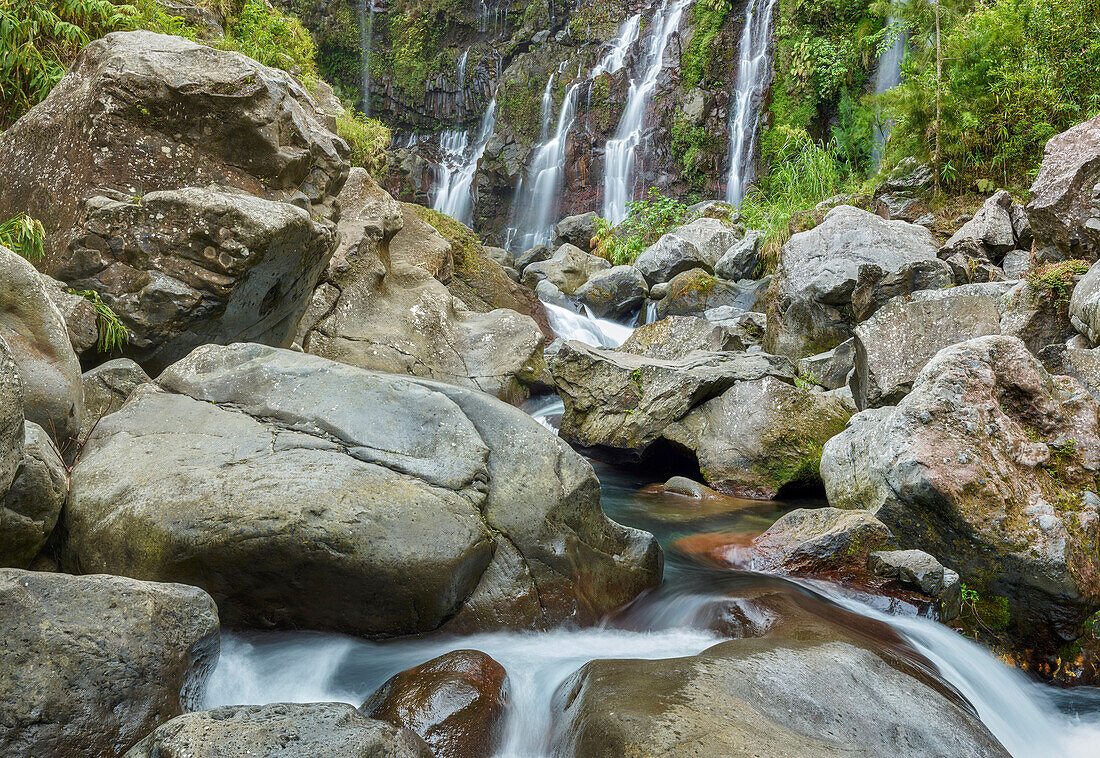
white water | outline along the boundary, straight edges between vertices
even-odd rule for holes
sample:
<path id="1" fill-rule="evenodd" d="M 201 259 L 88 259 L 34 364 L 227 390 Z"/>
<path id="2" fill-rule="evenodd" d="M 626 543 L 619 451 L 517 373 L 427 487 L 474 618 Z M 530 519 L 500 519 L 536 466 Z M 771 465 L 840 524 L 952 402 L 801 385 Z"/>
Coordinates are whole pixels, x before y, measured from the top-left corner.
<path id="1" fill-rule="evenodd" d="M 901 69 L 906 50 L 908 35 L 902 31 L 896 35 L 890 47 L 880 57 L 875 75 L 875 94 L 882 94 L 899 85 L 901 81 Z M 892 125 L 888 122 L 875 127 L 873 138 L 872 157 L 874 165 L 878 165 L 881 159 L 883 148 L 891 130 Z M 897 17 L 891 13 L 887 23 L 888 29 L 900 23 Z"/>
<path id="2" fill-rule="evenodd" d="M 678 31 L 682 14 L 690 0 L 664 0 L 653 18 L 641 77 L 631 81 L 626 104 L 614 137 L 606 144 L 603 217 L 613 224 L 619 224 L 627 215 L 626 203 L 634 197 L 634 178 L 635 150 L 641 142 L 645 125 L 646 110 L 664 65 L 666 47 L 672 35 Z"/>
<path id="3" fill-rule="evenodd" d="M 432 208 L 448 215 L 469 226 L 473 219 L 473 185 L 478 165 L 495 130 L 496 104 L 495 98 L 489 104 L 483 117 L 473 144 L 470 144 L 468 132 L 453 130 L 443 132 L 440 139 L 441 162 L 438 167 L 438 177 L 433 187 Z"/>
<path id="4" fill-rule="evenodd" d="M 576 340 L 592 346 L 614 348 L 623 344 L 634 331 L 631 327 L 608 320 L 596 318 L 585 305 L 582 313 L 577 313 L 561 306 L 544 301 L 543 303 L 551 328 L 558 337 L 567 340 Z"/>
<path id="5" fill-rule="evenodd" d="M 754 176 L 754 162 L 763 100 L 772 75 L 770 38 L 773 12 L 776 0 L 750 0 L 739 45 L 739 58 L 737 78 L 730 114 L 730 135 L 729 170 L 727 181 L 726 201 L 734 205 L 739 204 Z"/>
<path id="6" fill-rule="evenodd" d="M 633 16 L 623 23 L 618 30 L 615 38 L 612 42 L 612 47 L 593 69 L 590 75 L 591 80 L 605 73 L 613 74 L 625 67 L 627 51 L 638 41 L 641 19 L 640 13 Z"/>
<path id="7" fill-rule="evenodd" d="M 371 79 L 370 66 L 370 58 L 373 34 L 374 8 L 374 0 L 360 0 L 358 7 L 360 34 L 361 67 L 360 90 L 360 110 L 364 116 L 370 116 L 370 83 Z"/>
<path id="8" fill-rule="evenodd" d="M 544 427 L 557 434 L 560 426 L 561 417 L 564 413 L 564 403 L 558 395 L 547 395 L 547 396 L 532 398 L 521 406 L 524 411 Z"/>

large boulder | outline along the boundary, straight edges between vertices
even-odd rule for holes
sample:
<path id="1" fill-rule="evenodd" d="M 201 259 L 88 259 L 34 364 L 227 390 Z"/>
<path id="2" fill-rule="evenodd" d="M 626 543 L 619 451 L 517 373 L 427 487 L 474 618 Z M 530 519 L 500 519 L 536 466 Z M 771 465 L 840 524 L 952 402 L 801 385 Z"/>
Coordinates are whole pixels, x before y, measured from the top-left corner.
<path id="1" fill-rule="evenodd" d="M 21 568 L 29 567 L 46 544 L 57 523 L 68 492 L 68 473 L 51 439 L 41 427 L 29 421 L 25 423 L 22 462 L 12 483 L 0 499 L 0 565 Z"/>
<path id="2" fill-rule="evenodd" d="M 734 281 L 745 279 L 753 279 L 760 266 L 760 249 L 764 239 L 764 233 L 758 230 L 747 230 L 742 240 L 730 247 L 714 266 L 714 273 L 722 278 Z"/>
<path id="3" fill-rule="evenodd" d="M 374 182 L 365 170 L 355 169 L 340 195 L 342 213 L 338 228 L 341 238 L 325 281 L 314 294 L 314 303 L 301 326 L 303 348 L 308 352 L 362 368 L 431 378 L 475 388 L 501 397 L 517 394 L 517 377 L 530 378 L 542 361 L 543 332 L 532 318 L 504 308 L 481 314 L 467 309 L 428 269 L 428 251 L 448 249 L 448 244 L 432 226 L 401 206 Z M 398 248 L 400 258 L 392 255 L 391 243 L 403 229 L 405 218 L 416 225 L 414 232 L 404 237 Z"/>
<path id="4" fill-rule="evenodd" d="M 695 406 L 725 391 L 738 382 L 773 376 L 793 383 L 795 369 L 788 359 L 761 353 L 733 352 L 692 352 L 680 358 L 668 359 L 592 347 L 576 341 L 562 343 L 550 361 L 550 370 L 565 407 L 560 430 L 562 438 L 585 447 L 596 447 L 631 458 L 642 456 L 670 425 L 684 417 Z"/>
<path id="5" fill-rule="evenodd" d="M 131 334 L 125 352 L 155 374 L 200 344 L 254 341 L 288 348 L 293 341 L 310 296 L 328 262 L 335 236 L 331 223 L 315 221 L 307 210 L 282 202 L 275 202 L 241 192 L 214 188 L 189 188 L 149 192 L 141 198 L 114 200 L 99 196 L 89 199 L 86 215 L 75 231 L 67 261 L 54 272 L 76 288 L 96 290 Z"/>
<path id="6" fill-rule="evenodd" d="M 505 669 L 488 655 L 477 650 L 455 650 L 395 675 L 384 684 L 359 708 L 364 715 L 411 730 L 423 738 L 436 758 L 490 758 L 503 735 L 503 718 L 508 695 L 508 682 Z"/>
<path id="7" fill-rule="evenodd" d="M 620 318 L 636 310 L 645 302 L 648 292 L 648 287 L 645 280 L 634 266 L 622 265 L 595 273 L 574 292 L 578 300 L 588 306 L 597 317 L 606 318 Z"/>
<path id="8" fill-rule="evenodd" d="M 1078 635 L 1080 622 L 1100 607 L 1100 558 L 1095 547 L 1100 536 L 1100 519 L 1085 493 L 1100 486 L 1100 440 L 1097 428 L 1097 402 L 1073 378 L 1049 375 L 1019 339 L 1005 336 L 986 336 L 945 348 L 922 369 L 909 394 L 894 407 L 869 410 L 854 416 L 847 430 L 826 443 L 820 467 L 830 505 L 866 509 L 887 525 L 905 546 L 923 549 L 957 571 L 976 592 L 1006 598 L 1014 637 L 1036 648 L 1055 649 Z"/>
<path id="9" fill-rule="evenodd" d="M 853 392 L 858 409 L 896 404 L 910 389 L 920 371 L 942 348 L 977 337 L 1000 333 L 1000 315 L 993 300 L 980 294 L 910 302 L 904 297 L 895 298 L 855 329 L 855 372 Z"/>
<path id="10" fill-rule="evenodd" d="M 0 217 L 7 218 L 23 211 L 42 221 L 48 231 L 46 273 L 55 272 L 70 262 L 69 243 L 83 216 L 85 201 L 98 194 L 141 197 L 157 191 L 220 184 L 272 200 L 293 201 L 326 215 L 348 174 L 347 145 L 324 125 L 325 118 L 304 88 L 289 74 L 262 65 L 243 55 L 206 46 L 176 36 L 137 31 L 112 33 L 85 46 L 70 69 L 46 99 L 0 136 Z M 222 274 L 215 269 L 209 273 L 212 281 Z M 200 256 L 191 265 L 208 262 Z"/>
<path id="11" fill-rule="evenodd" d="M 770 278 L 743 284 L 730 282 L 716 277 L 699 268 L 694 268 L 673 277 L 663 298 L 657 303 L 657 318 L 662 319 L 672 316 L 701 316 L 709 310 L 727 307 L 748 311 L 763 310 L 762 303 L 771 282 Z"/>
<path id="12" fill-rule="evenodd" d="M 313 356 L 251 344 L 202 347 L 160 375 L 159 386 L 140 387 L 122 409 L 102 419 L 72 477 L 62 564 L 68 569 L 192 583 L 212 593 L 227 625 L 327 629 L 362 635 L 395 635 L 432 631 L 448 620 L 477 628 L 542 626 L 571 619 L 585 624 L 622 605 L 659 580 L 662 556 L 652 536 L 608 521 L 599 507 L 599 485 L 590 466 L 564 443 L 524 413 L 482 393 L 450 385 L 363 370 Z"/>
<path id="13" fill-rule="evenodd" d="M 804 631 L 789 641 L 773 636 L 724 642 L 696 656 L 658 660 L 597 660 L 585 665 L 559 688 L 554 701 L 562 712 L 554 728 L 554 754 L 563 758 L 698 758 L 702 756 L 782 756 L 786 758 L 845 758 L 856 754 L 870 758 L 968 756 L 975 758 L 1008 758 L 1008 754 L 990 734 L 965 701 L 927 674 L 919 674 L 892 655 L 839 635 L 811 635 Z"/>
<path id="14" fill-rule="evenodd" d="M 742 565 L 750 570 L 803 574 L 811 574 L 841 570 L 861 570 L 872 552 L 895 548 L 898 542 L 884 524 L 866 512 L 825 507 L 809 509 L 799 508 L 786 514 L 751 542 L 743 553 Z"/>
<path id="15" fill-rule="evenodd" d="M 22 460 L 24 433 L 23 386 L 16 363 L 4 339 L 0 337 L 0 491 L 5 491 L 9 488 L 17 473 Z"/>
<path id="16" fill-rule="evenodd" d="M 794 235 L 782 248 L 768 315 L 767 347 L 772 352 L 798 358 L 826 351 L 851 337 L 855 326 L 870 316 L 890 298 L 916 290 L 950 286 L 954 280 L 949 266 L 936 257 L 937 247 L 930 231 L 923 227 L 900 221 L 887 221 L 876 215 L 850 206 L 839 206 L 829 211 L 823 222 L 812 230 Z"/>
<path id="17" fill-rule="evenodd" d="M 23 389 L 23 409 L 26 417 L 52 434 L 59 446 L 64 446 L 79 433 L 83 410 L 83 396 L 79 363 L 75 354 L 62 316 L 50 298 L 42 278 L 26 260 L 0 245 L 0 336 L 6 344 L 14 361 Z"/>
<path id="18" fill-rule="evenodd" d="M 669 281 L 678 274 L 698 268 L 713 274 L 715 266 L 727 251 L 742 238 L 742 230 L 718 219 L 700 218 L 690 223 L 670 230 L 638 256 L 633 264 L 651 285 Z"/>
<path id="19" fill-rule="evenodd" d="M 340 703 L 276 703 L 261 706 L 251 705 L 227 706 L 181 715 L 157 728 L 126 753 L 125 758 L 239 758 L 243 756 L 261 756 L 265 758 L 432 758 L 432 753 L 422 740 L 408 730 L 362 716 L 351 705 Z"/>
<path id="20" fill-rule="evenodd" d="M 100 342 L 98 313 L 92 302 L 87 298 L 77 294 L 67 285 L 48 276 L 42 275 L 43 282 L 52 301 L 62 316 L 68 332 L 72 346 L 78 357 L 90 355 Z"/>
<path id="21" fill-rule="evenodd" d="M 1030 201 L 1025 208 L 1038 248 L 1054 247 L 1058 258 L 1081 258 L 1095 262 L 1100 255 L 1100 195 L 1097 190 L 1100 179 L 1100 115 L 1054 137 L 1047 143 L 1040 169 L 1030 189 Z"/>
<path id="22" fill-rule="evenodd" d="M 81 431 L 80 440 L 86 440 L 102 418 L 120 409 L 137 388 L 152 381 L 148 375 L 132 360 L 121 358 L 104 363 L 85 373 L 82 378 L 85 401 L 85 420 Z"/>
<path id="23" fill-rule="evenodd" d="M 703 403 L 663 431 L 664 437 L 694 454 L 707 483 L 718 490 L 741 497 L 763 499 L 775 497 L 781 489 L 792 487 L 819 488 L 821 483 L 818 471 L 822 447 L 826 441 L 842 431 L 851 414 L 843 402 L 831 396 L 796 387 L 773 376 L 766 376 L 757 380 L 740 382 L 713 399 Z"/>
<path id="24" fill-rule="evenodd" d="M 1070 303 L 1070 320 L 1074 327 L 1095 347 L 1100 347 L 1100 261 L 1092 266 L 1082 279 L 1076 284 Z"/>
<path id="25" fill-rule="evenodd" d="M 572 295 L 590 278 L 597 273 L 612 268 L 611 264 L 603 258 L 590 254 L 571 244 L 564 244 L 558 248 L 550 258 L 539 262 L 532 263 L 524 268 L 522 274 L 522 285 L 534 290 L 540 281 L 546 280 L 566 294 Z"/>
<path id="26" fill-rule="evenodd" d="M 599 214 L 591 212 L 566 217 L 556 225 L 552 243 L 555 249 L 565 244 L 571 244 L 586 252 L 592 252 L 592 241 L 598 229 L 600 218 Z"/>
<path id="27" fill-rule="evenodd" d="M 742 351 L 744 347 L 741 340 L 732 329 L 714 324 L 704 319 L 688 316 L 671 316 L 664 319 L 639 326 L 618 349 L 622 352 L 642 356 L 671 360 L 681 359 L 695 351 L 712 352 Z"/>
<path id="28" fill-rule="evenodd" d="M 158 584 L 111 576 L 75 576 L 0 569 L 0 618 L 6 633 L 0 656 L 0 752 L 7 758 L 83 758 L 90 756 L 117 758 L 153 729 L 193 706 L 200 685 L 217 659 L 219 643 L 218 614 L 212 598 L 197 588 L 174 584 Z"/>
<path id="29" fill-rule="evenodd" d="M 972 218 L 961 226 L 940 250 L 939 256 L 945 259 L 957 254 L 972 258 L 1000 263 L 1004 255 L 1017 247 L 1017 240 L 1012 218 L 1013 199 L 1007 191 L 1001 190 L 986 200 Z"/>

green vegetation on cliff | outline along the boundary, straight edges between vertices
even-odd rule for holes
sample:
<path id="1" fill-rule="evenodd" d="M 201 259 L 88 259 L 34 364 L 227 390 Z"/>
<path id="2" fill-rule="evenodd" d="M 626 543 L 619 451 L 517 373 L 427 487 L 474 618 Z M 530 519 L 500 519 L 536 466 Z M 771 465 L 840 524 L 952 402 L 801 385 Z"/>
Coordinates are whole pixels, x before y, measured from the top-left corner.
<path id="1" fill-rule="evenodd" d="M 681 81 L 683 88 L 689 89 L 699 86 L 701 82 L 715 78 L 714 68 L 716 61 L 725 60 L 730 56 L 736 55 L 736 50 L 731 50 L 728 45 L 723 45 L 720 33 L 727 16 L 731 9 L 731 0 L 698 0 L 689 11 L 692 15 L 692 35 L 688 45 L 681 55 Z"/>

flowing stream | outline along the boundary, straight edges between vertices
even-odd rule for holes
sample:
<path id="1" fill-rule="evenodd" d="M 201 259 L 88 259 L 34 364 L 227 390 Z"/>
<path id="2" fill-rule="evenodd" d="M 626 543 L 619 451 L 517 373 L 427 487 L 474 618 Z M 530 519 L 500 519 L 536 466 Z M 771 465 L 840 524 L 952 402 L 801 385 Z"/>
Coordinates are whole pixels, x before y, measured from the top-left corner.
<path id="1" fill-rule="evenodd" d="M 631 81 L 626 104 L 613 138 L 608 141 L 605 150 L 605 168 L 603 217 L 613 224 L 618 224 L 627 217 L 627 203 L 634 197 L 634 180 L 635 150 L 642 141 L 646 118 L 646 111 L 664 65 L 666 48 L 672 35 L 678 31 L 682 15 L 690 0 L 664 0 L 654 15 L 640 77 Z"/>
<path id="2" fill-rule="evenodd" d="M 654 532 L 666 550 L 665 580 L 661 587 L 598 628 L 561 628 L 545 632 L 497 632 L 463 636 L 431 635 L 415 639 L 369 641 L 333 634 L 286 632 L 224 635 L 221 660 L 208 685 L 205 706 L 245 703 L 339 701 L 359 705 L 390 676 L 451 650 L 476 648 L 489 654 L 507 668 L 511 690 L 505 725 L 506 736 L 496 758 L 539 758 L 549 755 L 553 692 L 586 661 L 603 658 L 653 659 L 694 655 L 724 639 L 709 623 L 708 610 L 747 589 L 762 586 L 801 598 L 833 622 L 847 610 L 885 622 L 938 667 L 942 677 L 969 699 L 986 725 L 1015 758 L 1095 758 L 1100 740 L 1100 689 L 1080 688 L 1065 693 L 1033 683 L 995 659 L 990 653 L 934 621 L 914 615 L 888 615 L 819 582 L 805 584 L 750 572 L 722 572 L 700 566 L 670 546 L 679 537 L 713 531 L 758 533 L 797 503 L 762 502 L 746 507 L 697 510 L 638 491 L 646 481 L 637 474 L 594 463 L 602 484 L 604 510 L 617 521 Z"/>
<path id="3" fill-rule="evenodd" d="M 737 77 L 730 114 L 730 145 L 726 200 L 735 206 L 740 203 L 748 186 L 753 181 L 756 145 L 764 96 L 770 83 L 772 72 L 770 45 L 773 12 L 776 0 L 749 0 L 739 48 L 739 57 Z"/>
<path id="4" fill-rule="evenodd" d="M 440 139 L 441 161 L 438 168 L 439 174 L 433 189 L 432 208 L 448 215 L 469 226 L 473 220 L 473 185 L 478 165 L 495 130 L 496 118 L 496 99 L 490 102 L 482 119 L 474 142 L 470 144 L 468 132 L 456 130 L 442 132 Z"/>

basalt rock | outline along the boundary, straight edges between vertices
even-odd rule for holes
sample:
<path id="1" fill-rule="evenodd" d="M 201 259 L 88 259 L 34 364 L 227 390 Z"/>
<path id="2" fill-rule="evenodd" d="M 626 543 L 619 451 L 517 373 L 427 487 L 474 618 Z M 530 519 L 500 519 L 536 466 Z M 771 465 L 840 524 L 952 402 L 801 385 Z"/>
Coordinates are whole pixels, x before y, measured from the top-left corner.
<path id="1" fill-rule="evenodd" d="M 623 265 L 595 273 L 575 291 L 576 298 L 589 307 L 596 316 L 603 318 L 620 318 L 638 309 L 645 301 L 648 293 L 648 287 L 645 280 L 635 267 Z"/>
<path id="2" fill-rule="evenodd" d="M 0 613 L 7 641 L 0 652 L 0 753 L 9 758 L 85 758 L 89 756 L 117 758 L 153 729 L 194 705 L 200 683 L 217 660 L 219 641 L 217 609 L 209 596 L 195 587 L 144 582 L 113 576 L 81 576 L 2 569 L 0 573 Z"/>
<path id="3" fill-rule="evenodd" d="M 86 372 L 82 378 L 85 401 L 85 421 L 81 431 L 80 440 L 86 439 L 102 418 L 120 409 L 137 388 L 152 381 L 139 365 L 128 359 L 123 358 L 110 361 Z"/>
<path id="4" fill-rule="evenodd" d="M 771 279 L 767 278 L 755 282 L 735 283 L 717 278 L 699 267 L 677 275 L 671 279 L 667 293 L 657 304 L 657 317 L 661 319 L 671 316 L 701 316 L 707 311 L 723 307 L 731 307 L 746 311 L 763 310 L 763 304 Z"/>
<path id="5" fill-rule="evenodd" d="M 1095 547 L 1100 536 L 1100 518 L 1084 493 L 1100 485 L 1100 441 L 1097 430 L 1097 402 L 1073 378 L 1049 375 L 1019 339 L 1005 336 L 986 336 L 945 348 L 922 369 L 909 394 L 894 407 L 869 410 L 854 416 L 847 430 L 825 444 L 820 470 L 831 505 L 869 510 L 907 546 L 927 551 L 958 572 L 976 592 L 1007 599 L 1011 636 L 1030 648 L 1049 651 L 1078 636 L 1080 623 L 1100 606 L 1100 560 Z"/>
<path id="6" fill-rule="evenodd" d="M 432 758 L 432 753 L 420 738 L 408 730 L 362 716 L 351 705 L 340 703 L 276 703 L 265 705 L 227 706 L 184 714 L 157 728 L 127 753 L 125 758 L 235 758 L 252 755 L 268 758 Z"/>
<path id="7" fill-rule="evenodd" d="M 1100 346 L 1100 262 L 1092 266 L 1082 279 L 1076 285 L 1070 303 L 1070 319 L 1074 327 L 1095 347 Z"/>
<path id="8" fill-rule="evenodd" d="M 534 289 L 540 281 L 546 280 L 553 284 L 566 294 L 572 295 L 596 273 L 610 269 L 611 265 L 607 260 L 587 253 L 571 244 L 565 244 L 558 248 L 549 259 L 529 264 L 523 269 L 522 282 L 527 288 Z"/>
<path id="9" fill-rule="evenodd" d="M 183 581 L 203 587 L 217 599 L 224 623 L 233 626 L 327 629 L 361 635 L 397 635 L 432 631 L 445 622 L 528 629 L 565 621 L 592 622 L 659 581 L 662 556 L 651 536 L 610 522 L 599 508 L 599 485 L 590 466 L 564 443 L 524 413 L 482 393 L 451 385 L 368 371 L 313 356 L 251 344 L 201 347 L 160 375 L 159 386 L 140 387 L 122 409 L 102 419 L 73 474 L 62 563 L 69 571 L 107 571 L 137 578 Z M 507 601 L 487 610 L 485 601 L 503 596 Z"/>
<path id="10" fill-rule="evenodd" d="M 1039 249 L 1054 248 L 1056 258 L 1081 258 L 1095 262 L 1100 254 L 1100 115 L 1051 138 L 1045 147 L 1042 165 L 1030 189 L 1030 201 L 1026 207 L 1029 223 Z"/>
<path id="11" fill-rule="evenodd" d="M 823 223 L 809 231 L 796 234 L 783 246 L 768 313 L 767 344 L 769 351 L 797 358 L 825 351 L 853 336 L 854 327 L 868 318 L 891 297 L 922 289 L 946 287 L 954 283 L 950 267 L 936 257 L 937 248 L 931 233 L 923 227 L 899 221 L 887 221 L 873 214 L 848 206 L 839 206 L 828 212 Z"/>
<path id="12" fill-rule="evenodd" d="M 57 523 L 68 492 L 68 474 L 53 442 L 41 427 L 28 421 L 25 425 L 21 464 L 11 485 L 0 499 L 0 565 L 19 568 L 28 568 L 46 544 Z"/>
<path id="13" fill-rule="evenodd" d="M 683 226 L 672 229 L 638 256 L 634 264 L 650 284 L 670 281 L 678 274 L 698 268 L 704 269 L 708 273 L 714 273 L 714 267 L 726 252 L 741 239 L 741 230 L 717 219 L 701 218 Z"/>
<path id="14" fill-rule="evenodd" d="M 1017 241 L 1011 214 L 1014 201 L 1007 191 L 1001 190 L 986 200 L 973 217 L 959 228 L 940 250 L 940 257 L 946 259 L 952 255 L 959 254 L 996 263 L 1001 261 L 1004 255 L 1017 247 Z"/>
<path id="15" fill-rule="evenodd" d="M 456 650 L 395 675 L 373 694 L 359 709 L 364 715 L 413 731 L 425 740 L 435 758 L 488 758 L 498 746 L 502 736 L 503 719 L 508 693 L 508 683 L 505 669 L 488 655 L 477 650 Z"/>
<path id="16" fill-rule="evenodd" d="M 555 250 L 565 244 L 571 244 L 588 253 L 592 253 L 592 240 L 595 236 L 598 226 L 599 216 L 595 211 L 582 214 L 566 217 L 556 225 L 553 241 Z"/>
<path id="17" fill-rule="evenodd" d="M 897 541 L 885 525 L 866 512 L 827 507 L 810 509 L 800 508 L 786 514 L 750 543 L 739 563 L 752 570 L 800 574 L 804 575 L 841 570 L 863 570 L 871 552 L 897 548 Z"/>
<path id="18" fill-rule="evenodd" d="M 744 350 L 744 346 L 738 336 L 729 328 L 717 325 L 700 318 L 688 316 L 669 316 L 671 317 L 637 327 L 619 349 L 623 353 L 669 360 L 683 359 L 693 352 L 727 352 Z"/>

